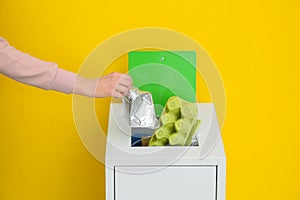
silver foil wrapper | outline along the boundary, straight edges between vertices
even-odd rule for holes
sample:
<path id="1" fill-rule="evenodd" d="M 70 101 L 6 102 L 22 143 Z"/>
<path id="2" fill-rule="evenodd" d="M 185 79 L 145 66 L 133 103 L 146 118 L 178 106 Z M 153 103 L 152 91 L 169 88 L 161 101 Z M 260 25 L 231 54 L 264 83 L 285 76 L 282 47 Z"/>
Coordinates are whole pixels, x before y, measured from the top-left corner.
<path id="1" fill-rule="evenodd" d="M 136 89 L 131 89 L 127 95 L 123 97 L 123 101 L 125 117 L 129 124 L 132 128 L 146 128 L 155 129 L 159 127 L 160 126 L 159 122 L 156 117 L 151 93 L 150 92 L 140 91 Z"/>

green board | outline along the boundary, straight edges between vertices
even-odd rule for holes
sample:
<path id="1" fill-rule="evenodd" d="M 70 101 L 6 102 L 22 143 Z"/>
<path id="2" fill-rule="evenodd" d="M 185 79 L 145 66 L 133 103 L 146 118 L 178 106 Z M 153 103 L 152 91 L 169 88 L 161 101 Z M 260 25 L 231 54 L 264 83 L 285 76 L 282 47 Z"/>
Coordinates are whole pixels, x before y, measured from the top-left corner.
<path id="1" fill-rule="evenodd" d="M 128 70 L 133 80 L 134 86 L 142 90 L 151 92 L 155 107 L 156 115 L 159 117 L 165 104 L 169 97 L 174 96 L 178 96 L 190 102 L 196 102 L 196 53 L 193 51 L 133 51 L 128 54 Z"/>

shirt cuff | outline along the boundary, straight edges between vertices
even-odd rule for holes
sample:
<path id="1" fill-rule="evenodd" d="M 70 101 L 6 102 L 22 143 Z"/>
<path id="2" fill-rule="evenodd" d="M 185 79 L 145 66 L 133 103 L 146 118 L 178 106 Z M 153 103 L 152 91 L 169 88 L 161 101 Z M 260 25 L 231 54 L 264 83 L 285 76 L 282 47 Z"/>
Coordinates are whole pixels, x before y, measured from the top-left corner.
<path id="1" fill-rule="evenodd" d="M 52 81 L 51 88 L 49 89 L 61 92 L 68 94 L 72 93 L 74 86 L 76 78 L 77 75 L 75 73 L 71 72 L 58 68 L 56 74 L 56 75 L 53 82 Z"/>

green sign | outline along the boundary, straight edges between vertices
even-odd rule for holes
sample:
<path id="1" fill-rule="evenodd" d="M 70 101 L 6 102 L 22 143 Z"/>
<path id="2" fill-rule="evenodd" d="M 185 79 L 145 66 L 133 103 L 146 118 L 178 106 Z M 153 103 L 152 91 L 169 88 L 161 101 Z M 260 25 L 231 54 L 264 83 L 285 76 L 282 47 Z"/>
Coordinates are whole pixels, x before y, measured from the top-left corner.
<path id="1" fill-rule="evenodd" d="M 155 107 L 156 115 L 159 116 L 169 97 L 174 96 L 178 96 L 183 99 L 190 102 L 196 102 L 196 53 L 193 51 L 133 51 L 128 54 L 128 69 L 133 81 L 135 87 L 137 87 L 141 90 L 151 92 Z"/>

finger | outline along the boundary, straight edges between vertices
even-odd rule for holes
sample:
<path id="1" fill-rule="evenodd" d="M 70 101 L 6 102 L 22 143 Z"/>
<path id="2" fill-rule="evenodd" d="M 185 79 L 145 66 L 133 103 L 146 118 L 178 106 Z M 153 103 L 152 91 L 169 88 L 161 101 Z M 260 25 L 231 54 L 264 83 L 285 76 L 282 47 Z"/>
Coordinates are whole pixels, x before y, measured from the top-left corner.
<path id="1" fill-rule="evenodd" d="M 124 79 L 120 79 L 117 84 L 117 85 L 121 85 L 130 89 L 132 86 L 132 80 Z"/>
<path id="2" fill-rule="evenodd" d="M 132 79 L 130 75 L 126 74 L 121 74 L 121 78 L 124 79 L 131 80 Z"/>
<path id="3" fill-rule="evenodd" d="M 109 75 L 112 76 L 119 78 L 125 79 L 132 80 L 131 76 L 127 74 L 117 73 L 119 72 L 114 72 Z"/>
<path id="4" fill-rule="evenodd" d="M 129 88 L 122 85 L 117 85 L 115 89 L 116 92 L 120 92 L 123 96 L 127 94 L 129 90 Z"/>
<path id="5" fill-rule="evenodd" d="M 116 90 L 112 93 L 112 97 L 117 98 L 122 98 L 124 95 L 120 92 Z"/>

